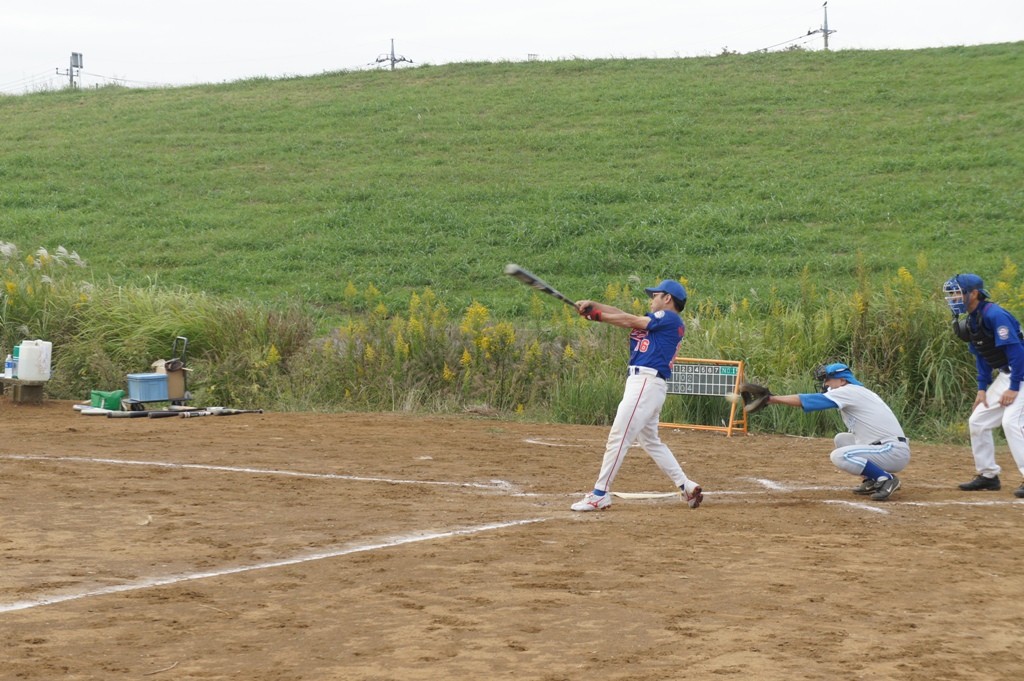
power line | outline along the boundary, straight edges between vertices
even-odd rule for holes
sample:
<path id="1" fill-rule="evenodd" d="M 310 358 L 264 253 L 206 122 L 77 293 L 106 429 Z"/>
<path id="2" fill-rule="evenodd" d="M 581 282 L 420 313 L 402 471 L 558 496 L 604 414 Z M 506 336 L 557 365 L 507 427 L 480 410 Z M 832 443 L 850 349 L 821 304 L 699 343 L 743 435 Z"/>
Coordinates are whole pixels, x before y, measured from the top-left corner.
<path id="1" fill-rule="evenodd" d="M 145 81 L 140 81 L 123 78 L 108 76 L 82 71 L 83 74 L 96 78 L 102 78 L 117 83 L 130 83 L 150 87 L 168 87 L 168 85 L 164 83 L 151 82 Z"/>
<path id="2" fill-rule="evenodd" d="M 824 49 L 828 51 L 828 36 L 837 31 L 828 29 L 827 6 L 827 0 L 822 6 L 824 10 L 824 22 L 822 27 L 816 30 L 810 30 L 804 35 L 758 50 L 756 51 L 765 52 L 776 47 L 797 41 L 807 39 L 817 34 L 823 34 L 824 38 Z"/>

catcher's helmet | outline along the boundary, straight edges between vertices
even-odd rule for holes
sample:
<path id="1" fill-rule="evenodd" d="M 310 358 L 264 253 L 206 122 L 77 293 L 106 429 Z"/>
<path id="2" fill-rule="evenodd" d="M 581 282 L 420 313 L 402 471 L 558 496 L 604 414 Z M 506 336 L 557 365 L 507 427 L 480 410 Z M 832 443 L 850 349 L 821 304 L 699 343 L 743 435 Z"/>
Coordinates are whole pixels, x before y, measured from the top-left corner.
<path id="1" fill-rule="evenodd" d="M 989 298 L 988 292 L 984 290 L 982 277 L 974 274 L 957 274 L 946 281 L 943 287 L 944 297 L 953 314 L 958 315 L 967 313 L 968 300 L 971 292 L 977 290 L 981 298 Z"/>

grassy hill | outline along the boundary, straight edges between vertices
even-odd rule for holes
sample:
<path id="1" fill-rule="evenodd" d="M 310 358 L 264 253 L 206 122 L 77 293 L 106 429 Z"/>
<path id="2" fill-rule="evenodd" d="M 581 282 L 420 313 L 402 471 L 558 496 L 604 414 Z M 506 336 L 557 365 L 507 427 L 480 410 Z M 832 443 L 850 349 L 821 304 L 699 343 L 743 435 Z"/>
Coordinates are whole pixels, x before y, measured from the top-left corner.
<path id="1" fill-rule="evenodd" d="M 796 294 L 804 267 L 822 288 L 851 288 L 859 259 L 869 277 L 882 278 L 924 256 L 937 284 L 955 270 L 994 275 L 1008 255 L 1019 260 L 1024 209 L 1024 43 L 911 51 L 790 52 L 683 59 L 464 64 L 158 90 L 100 89 L 0 97 L 0 238 L 26 248 L 75 249 L 115 283 L 138 284 L 151 281 L 260 300 L 300 299 L 328 307 L 340 300 L 347 281 L 376 287 L 397 303 L 428 284 L 455 308 L 477 299 L 505 314 L 525 314 L 530 298 L 499 273 L 507 261 L 524 264 L 573 297 L 598 296 L 610 281 L 685 277 L 696 295 L 719 302 L 742 297 L 762 300 L 773 285 L 784 296 Z"/>

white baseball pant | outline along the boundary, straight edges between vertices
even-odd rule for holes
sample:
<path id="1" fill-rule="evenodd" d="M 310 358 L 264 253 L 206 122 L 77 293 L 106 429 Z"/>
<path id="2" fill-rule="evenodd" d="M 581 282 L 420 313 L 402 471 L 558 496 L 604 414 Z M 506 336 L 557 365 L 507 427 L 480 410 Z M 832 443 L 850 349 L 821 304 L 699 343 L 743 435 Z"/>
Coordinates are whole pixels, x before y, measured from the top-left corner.
<path id="1" fill-rule="evenodd" d="M 677 487 L 693 487 L 671 451 L 659 438 L 658 429 L 660 414 L 667 392 L 667 382 L 651 370 L 641 369 L 641 374 L 627 376 L 625 390 L 609 434 L 600 474 L 595 485 L 596 490 L 609 491 L 613 480 L 622 464 L 629 447 L 636 441 L 649 454 L 662 471 L 666 473 Z"/>
<path id="2" fill-rule="evenodd" d="M 857 445 L 853 433 L 845 432 L 837 434 L 834 438 L 836 449 L 831 453 L 830 457 L 835 466 L 841 470 L 856 475 L 861 475 L 865 465 L 869 460 L 887 472 L 894 473 L 901 471 L 909 464 L 910 456 L 909 444 L 897 441 L 876 445 Z"/>
<path id="3" fill-rule="evenodd" d="M 993 430 L 1001 425 L 1015 463 L 1024 476 L 1024 398 L 1020 392 L 1009 407 L 1000 406 L 999 401 L 1010 385 L 1010 376 L 1001 371 L 986 391 L 986 402 L 975 409 L 969 419 L 969 426 L 972 449 L 978 473 L 990 477 L 998 475 L 1002 469 L 995 461 L 995 448 Z"/>

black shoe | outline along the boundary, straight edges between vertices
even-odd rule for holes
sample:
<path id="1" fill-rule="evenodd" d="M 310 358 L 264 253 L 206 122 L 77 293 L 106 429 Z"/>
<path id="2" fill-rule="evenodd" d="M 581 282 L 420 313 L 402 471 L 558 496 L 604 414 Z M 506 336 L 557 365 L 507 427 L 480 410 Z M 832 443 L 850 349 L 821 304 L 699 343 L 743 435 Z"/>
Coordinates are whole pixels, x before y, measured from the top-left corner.
<path id="1" fill-rule="evenodd" d="M 885 480 L 881 481 L 878 485 L 877 491 L 871 495 L 871 499 L 876 500 L 884 500 L 890 497 L 891 494 L 900 488 L 900 481 L 894 474 L 891 477 Z"/>
<path id="2" fill-rule="evenodd" d="M 982 475 L 978 475 L 972 481 L 958 485 L 959 489 L 965 491 L 997 491 L 1001 489 L 1001 485 L 999 477 L 995 476 L 991 478 L 986 477 Z"/>
<path id="3" fill-rule="evenodd" d="M 1014 496 L 1018 498 L 1024 498 L 1024 484 L 1022 484 L 1019 488 L 1014 491 Z"/>
<path id="4" fill-rule="evenodd" d="M 860 487 L 852 489 L 854 494 L 863 495 L 869 495 L 874 493 L 878 488 L 879 484 L 877 480 L 870 478 L 865 478 Z"/>

